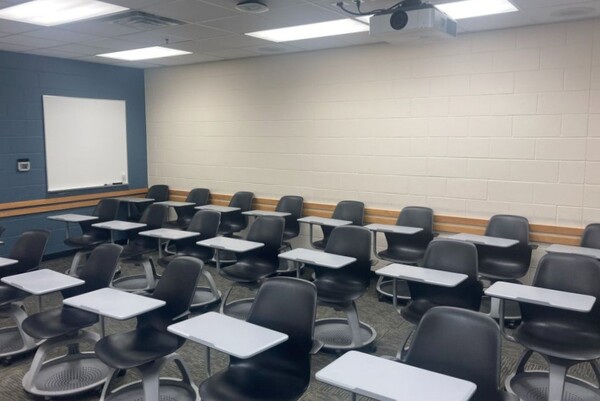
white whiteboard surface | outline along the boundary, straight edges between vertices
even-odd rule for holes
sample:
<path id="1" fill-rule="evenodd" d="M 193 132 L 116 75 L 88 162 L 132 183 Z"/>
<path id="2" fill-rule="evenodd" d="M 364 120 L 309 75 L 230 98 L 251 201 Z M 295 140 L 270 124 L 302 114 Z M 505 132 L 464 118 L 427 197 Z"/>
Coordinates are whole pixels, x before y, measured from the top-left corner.
<path id="1" fill-rule="evenodd" d="M 43 95 L 45 142 L 48 191 L 56 191 L 104 186 L 116 183 L 127 184 L 127 142 L 126 119 L 126 102 L 122 100 L 110 100 L 53 96 Z"/>

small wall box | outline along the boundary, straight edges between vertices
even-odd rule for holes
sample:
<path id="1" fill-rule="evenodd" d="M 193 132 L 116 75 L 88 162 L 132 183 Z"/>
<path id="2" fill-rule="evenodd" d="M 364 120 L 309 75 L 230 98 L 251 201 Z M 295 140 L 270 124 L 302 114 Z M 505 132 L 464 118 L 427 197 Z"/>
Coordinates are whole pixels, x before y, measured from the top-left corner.
<path id="1" fill-rule="evenodd" d="M 31 164 L 29 160 L 27 159 L 18 159 L 17 162 L 17 171 L 20 172 L 26 172 L 30 171 L 31 167 Z"/>

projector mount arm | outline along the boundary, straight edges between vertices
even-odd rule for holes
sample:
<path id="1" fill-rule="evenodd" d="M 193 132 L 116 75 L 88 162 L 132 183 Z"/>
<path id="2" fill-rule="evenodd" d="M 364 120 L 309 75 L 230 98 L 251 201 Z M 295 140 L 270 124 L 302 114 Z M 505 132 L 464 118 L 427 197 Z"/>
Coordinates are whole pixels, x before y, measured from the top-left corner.
<path id="1" fill-rule="evenodd" d="M 362 0 L 353 0 L 356 7 L 357 11 L 353 11 L 348 9 L 343 1 L 338 1 L 336 4 L 340 9 L 349 14 L 356 16 L 365 16 L 379 14 L 385 14 L 400 10 L 406 10 L 417 9 L 427 7 L 422 0 L 404 0 L 399 2 L 395 4 L 390 7 L 383 9 L 376 9 L 368 11 L 362 11 L 361 8 Z"/>

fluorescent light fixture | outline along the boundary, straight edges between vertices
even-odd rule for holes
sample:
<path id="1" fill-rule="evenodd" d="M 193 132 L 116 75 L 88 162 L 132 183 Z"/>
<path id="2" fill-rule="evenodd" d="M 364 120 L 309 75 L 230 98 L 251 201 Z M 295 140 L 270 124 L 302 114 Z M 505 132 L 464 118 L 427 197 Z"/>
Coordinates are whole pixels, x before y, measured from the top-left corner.
<path id="1" fill-rule="evenodd" d="M 456 2 L 434 5 L 437 8 L 455 20 L 491 15 L 519 11 L 509 0 L 465 0 Z"/>
<path id="2" fill-rule="evenodd" d="M 97 57 L 102 57 L 118 59 L 130 61 L 145 60 L 149 59 L 162 58 L 190 54 L 192 53 L 190 52 L 157 46 L 149 47 L 103 54 L 98 54 Z"/>
<path id="3" fill-rule="evenodd" d="M 369 25 L 365 24 L 354 19 L 344 19 L 318 23 L 294 26 L 283 28 L 246 33 L 246 35 L 274 42 L 282 42 L 302 40 L 353 33 L 369 31 Z"/>
<path id="4" fill-rule="evenodd" d="M 6 8 L 0 9 L 0 18 L 21 22 L 45 26 L 52 26 L 96 17 L 128 10 L 128 8 L 94 0 L 36 0 Z"/>

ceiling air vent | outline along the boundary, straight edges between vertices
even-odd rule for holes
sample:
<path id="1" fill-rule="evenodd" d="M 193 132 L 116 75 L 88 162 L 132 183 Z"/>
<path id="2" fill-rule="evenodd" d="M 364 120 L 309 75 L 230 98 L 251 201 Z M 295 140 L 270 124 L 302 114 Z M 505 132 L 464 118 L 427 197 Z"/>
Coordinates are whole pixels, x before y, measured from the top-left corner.
<path id="1" fill-rule="evenodd" d="M 104 18 L 103 21 L 108 23 L 115 24 L 139 30 L 149 30 L 173 26 L 177 26 L 186 24 L 185 22 L 148 13 L 140 11 L 133 11 L 124 13 Z"/>

